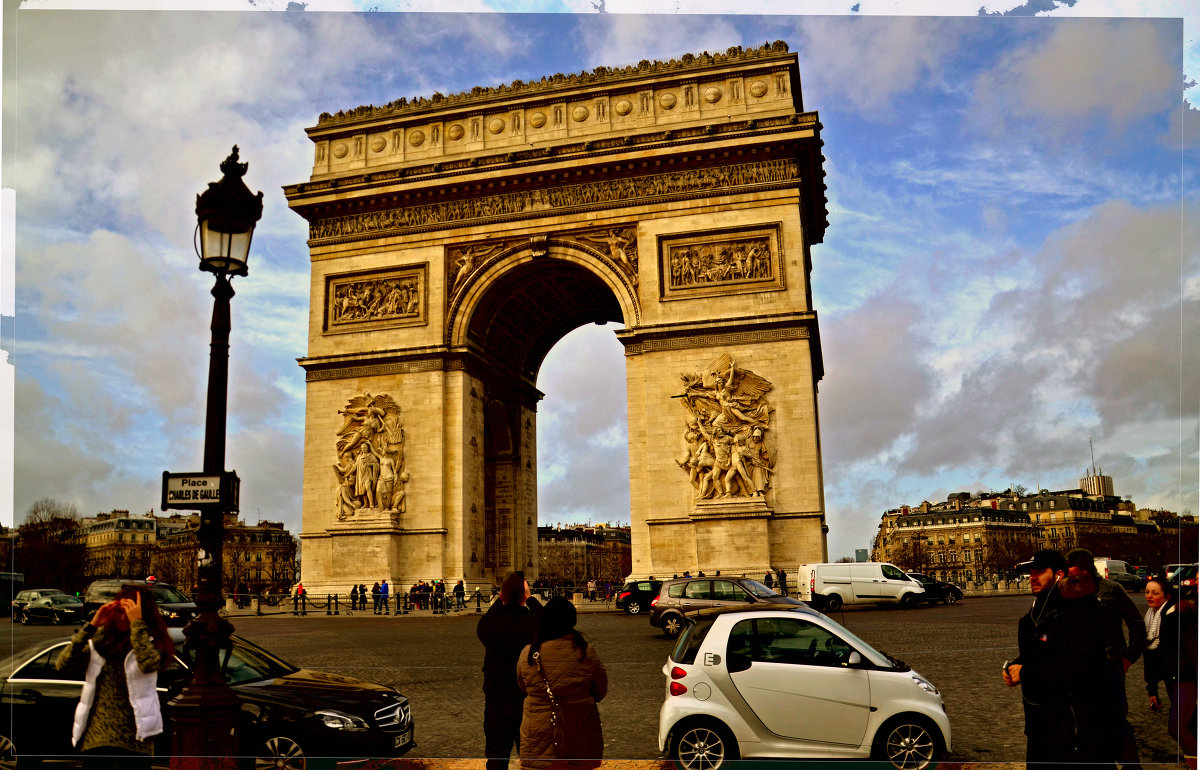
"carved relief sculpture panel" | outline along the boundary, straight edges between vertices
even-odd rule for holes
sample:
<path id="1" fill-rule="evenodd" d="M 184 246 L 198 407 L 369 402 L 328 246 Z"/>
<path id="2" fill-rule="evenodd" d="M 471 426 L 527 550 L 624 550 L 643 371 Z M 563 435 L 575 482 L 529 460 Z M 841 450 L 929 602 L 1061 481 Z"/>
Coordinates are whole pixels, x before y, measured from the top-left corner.
<path id="1" fill-rule="evenodd" d="M 422 325 L 426 323 L 426 296 L 425 265 L 390 271 L 334 275 L 326 276 L 326 292 L 325 333 L 354 332 L 400 326 Z"/>
<path id="2" fill-rule="evenodd" d="M 775 463 L 776 443 L 770 439 L 772 408 L 764 397 L 774 387 L 769 381 L 749 370 L 738 368 L 729 354 L 722 354 L 700 372 L 681 374 L 683 393 L 673 397 L 680 399 L 688 414 L 683 435 L 685 450 L 675 461 L 688 476 L 698 500 L 765 497 Z"/>
<path id="3" fill-rule="evenodd" d="M 785 288 L 778 225 L 764 227 L 664 236 L 659 237 L 661 295 L 664 300 L 681 299 L 718 294 L 780 290 Z"/>
<path id="4" fill-rule="evenodd" d="M 406 498 L 409 476 L 405 469 L 404 446 L 405 440 L 400 407 L 390 395 L 364 393 L 350 398 L 345 408 L 337 412 L 345 417 L 335 444 L 338 463 L 332 466 L 337 485 L 334 501 L 336 520 L 392 518 L 406 510 Z"/>

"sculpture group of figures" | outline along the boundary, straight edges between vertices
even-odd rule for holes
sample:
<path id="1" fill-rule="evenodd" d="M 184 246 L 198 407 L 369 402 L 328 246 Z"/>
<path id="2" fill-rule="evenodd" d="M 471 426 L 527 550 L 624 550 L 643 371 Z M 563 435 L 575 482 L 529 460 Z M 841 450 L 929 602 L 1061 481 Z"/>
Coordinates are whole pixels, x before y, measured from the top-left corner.
<path id="1" fill-rule="evenodd" d="M 770 484 L 770 477 L 775 461 L 775 444 L 766 440 L 772 409 L 764 397 L 774 386 L 762 377 L 746 369 L 738 369 L 727 353 L 712 361 L 703 372 L 681 375 L 685 391 L 679 396 L 689 413 L 684 434 L 687 453 L 675 461 L 688 475 L 698 499 L 763 497 Z"/>
<path id="2" fill-rule="evenodd" d="M 391 396 L 384 394 L 372 397 L 368 392 L 350 399 L 345 409 L 338 412 L 345 418 L 338 435 L 336 449 L 339 462 L 333 468 L 338 484 L 335 500 L 337 520 L 349 519 L 360 511 L 405 512 L 406 485 L 410 477 L 404 469 L 404 432 L 400 422 L 400 408 Z"/>
<path id="3" fill-rule="evenodd" d="M 418 314 L 420 304 L 420 293 L 417 280 L 413 278 L 392 278 L 388 279 L 371 279 L 335 285 L 332 308 L 332 322 L 336 323 L 352 321 L 377 320 Z"/>
<path id="4" fill-rule="evenodd" d="M 700 246 L 680 246 L 671 248 L 669 261 L 670 267 L 670 287 L 675 288 L 742 280 L 767 279 L 772 278 L 770 249 L 768 237 L 717 243 Z"/>

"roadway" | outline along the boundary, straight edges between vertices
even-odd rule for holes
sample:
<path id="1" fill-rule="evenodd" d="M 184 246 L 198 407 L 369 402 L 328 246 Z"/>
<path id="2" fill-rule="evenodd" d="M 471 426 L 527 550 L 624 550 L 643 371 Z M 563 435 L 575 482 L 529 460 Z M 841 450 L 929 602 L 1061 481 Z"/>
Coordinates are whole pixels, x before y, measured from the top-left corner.
<path id="1" fill-rule="evenodd" d="M 237 632 L 296 665 L 395 686 L 411 700 L 419 745 L 407 756 L 419 758 L 467 758 L 483 756 L 482 646 L 475 637 L 476 614 L 470 610 L 448 616 L 379 616 L 357 613 L 350 617 L 319 614 L 231 617 Z M 1031 600 L 1028 596 L 969 598 L 953 606 L 927 606 L 910 610 L 850 608 L 833 614 L 833 618 L 876 647 L 903 660 L 932 681 L 943 693 L 952 725 L 954 750 L 948 759 L 955 762 L 1023 762 L 1024 751 L 1023 720 L 1019 689 L 1006 688 L 1000 677 L 1001 663 L 1016 656 L 1016 626 Z M 629 616 L 613 611 L 580 612 L 578 627 L 597 649 L 609 674 L 609 695 L 599 706 L 605 733 L 605 759 L 656 759 L 657 712 L 666 690 L 661 668 L 673 643 L 650 626 L 646 616 Z M 1127 674 L 1130 716 L 1146 764 L 1176 765 L 1176 747 L 1166 730 L 1165 713 L 1148 712 L 1140 660 Z M 13 626 L 13 645 L 63 635 L 63 628 Z M 1144 610 L 1144 601 L 1134 593 L 1135 600 Z"/>

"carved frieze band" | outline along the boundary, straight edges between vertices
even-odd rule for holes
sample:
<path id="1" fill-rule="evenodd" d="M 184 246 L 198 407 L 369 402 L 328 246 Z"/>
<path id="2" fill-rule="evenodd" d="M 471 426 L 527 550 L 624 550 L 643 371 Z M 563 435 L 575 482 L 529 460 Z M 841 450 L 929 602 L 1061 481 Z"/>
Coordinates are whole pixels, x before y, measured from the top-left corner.
<path id="1" fill-rule="evenodd" d="M 438 371 L 452 367 L 444 366 L 440 359 L 423 359 L 421 360 L 405 361 L 337 368 L 326 368 L 306 372 L 306 382 L 312 382 L 387 375 Z"/>
<path id="2" fill-rule="evenodd" d="M 665 236 L 659 237 L 660 287 L 662 299 L 669 300 L 737 293 L 784 289 L 783 263 L 778 224 L 771 226 Z"/>
<path id="3" fill-rule="evenodd" d="M 641 205 L 647 199 L 677 199 L 715 190 L 788 184 L 800 179 L 799 163 L 789 158 L 544 188 L 484 196 L 320 219 L 310 222 L 310 244 L 314 244 L 439 228 L 448 224 L 479 220 L 501 220 L 545 215 L 548 211 L 560 214 L 568 211 L 619 205 Z"/>
<path id="4" fill-rule="evenodd" d="M 325 333 L 360 331 L 399 326 L 425 325 L 426 321 L 426 297 L 425 265 L 383 272 L 331 275 L 326 277 Z"/>
<path id="5" fill-rule="evenodd" d="M 718 334 L 685 335 L 641 340 L 628 343 L 625 348 L 626 356 L 658 351 L 679 350 L 728 345 L 747 344 L 804 339 L 810 336 L 808 328 L 792 328 L 751 330 Z"/>

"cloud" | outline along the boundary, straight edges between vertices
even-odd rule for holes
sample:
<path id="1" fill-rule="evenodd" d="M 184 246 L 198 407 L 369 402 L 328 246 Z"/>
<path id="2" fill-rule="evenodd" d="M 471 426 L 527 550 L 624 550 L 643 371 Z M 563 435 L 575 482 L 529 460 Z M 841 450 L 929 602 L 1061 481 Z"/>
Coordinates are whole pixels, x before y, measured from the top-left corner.
<path id="1" fill-rule="evenodd" d="M 1016 48 L 976 81 L 975 88 L 978 101 L 989 108 L 986 119 L 1008 125 L 1014 120 L 1037 120 L 1040 128 L 1058 134 L 1074 134 L 1087 125 L 1081 121 L 1100 119 L 1106 121 L 1111 129 L 1120 133 L 1145 117 L 1176 107 L 1182 78 L 1179 67 L 1180 49 L 1176 23 L 1157 20 L 1115 21 L 1096 19 L 1037 25 L 1038 31 L 1049 30 L 1048 34 Z"/>
<path id="2" fill-rule="evenodd" d="M 964 25 L 950 20 L 935 18 L 892 18 L 855 16 L 851 17 L 806 17 L 796 25 L 801 67 L 807 104 L 818 105 L 821 109 L 854 110 L 871 119 L 890 122 L 900 117 L 898 98 L 917 87 L 936 86 L 942 79 L 942 69 L 962 44 Z"/>

